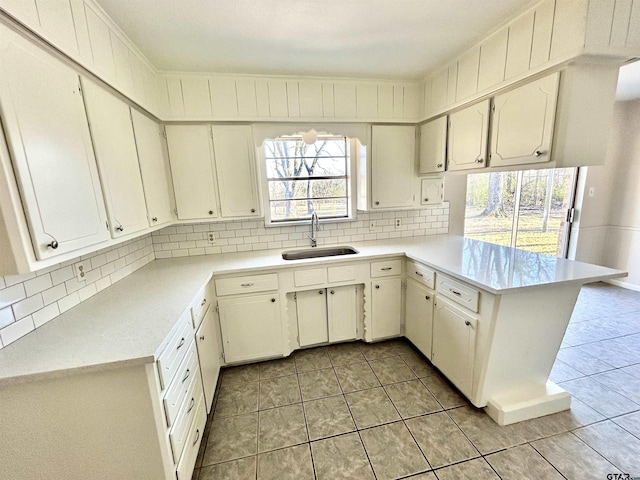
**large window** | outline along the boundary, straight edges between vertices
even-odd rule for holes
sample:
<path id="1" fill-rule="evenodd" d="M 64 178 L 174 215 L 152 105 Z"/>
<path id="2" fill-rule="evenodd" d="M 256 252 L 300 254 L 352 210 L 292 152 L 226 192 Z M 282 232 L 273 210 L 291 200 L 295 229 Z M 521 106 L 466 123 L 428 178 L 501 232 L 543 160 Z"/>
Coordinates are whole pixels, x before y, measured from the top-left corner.
<path id="1" fill-rule="evenodd" d="M 270 220 L 273 223 L 289 222 L 309 219 L 314 211 L 323 219 L 349 218 L 350 214 L 350 142 L 348 138 L 339 136 L 318 135 L 314 143 L 305 143 L 302 135 L 281 137 L 264 141 L 264 155 L 265 159 Z"/>
<path id="2" fill-rule="evenodd" d="M 493 243 L 565 258 L 570 224 L 567 220 L 572 207 L 577 168 L 565 168 L 563 169 L 539 169 L 535 170 L 494 172 L 468 175 L 465 217 L 465 236 Z"/>

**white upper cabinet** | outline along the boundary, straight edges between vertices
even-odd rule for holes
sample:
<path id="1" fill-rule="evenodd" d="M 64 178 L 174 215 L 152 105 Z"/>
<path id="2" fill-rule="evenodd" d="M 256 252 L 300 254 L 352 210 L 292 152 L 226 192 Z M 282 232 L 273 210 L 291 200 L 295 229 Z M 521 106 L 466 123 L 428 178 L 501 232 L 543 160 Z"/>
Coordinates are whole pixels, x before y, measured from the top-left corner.
<path id="1" fill-rule="evenodd" d="M 415 172 L 415 126 L 396 126 L 374 125 L 372 129 L 371 178 L 371 193 L 370 197 L 371 208 L 378 209 L 410 207 L 416 205 L 417 179 Z"/>
<path id="2" fill-rule="evenodd" d="M 480 56 L 480 47 L 475 47 L 466 53 L 458 60 L 457 73 L 456 96 L 456 101 L 461 101 L 470 97 L 478 91 L 478 80 Z"/>
<path id="3" fill-rule="evenodd" d="M 444 116 L 421 125 L 420 130 L 419 157 L 419 174 L 427 174 L 445 171 L 446 155 L 447 123 L 447 117 Z"/>
<path id="4" fill-rule="evenodd" d="M 4 129 L 36 257 L 40 260 L 103 242 L 109 238 L 103 199 L 77 73 L 53 57 L 4 27 L 0 27 L 0 106 Z"/>
<path id="5" fill-rule="evenodd" d="M 146 201 L 149 225 L 154 228 L 174 221 L 173 206 L 173 195 L 172 182 L 166 144 L 163 135 L 163 127 L 144 115 L 132 109 L 131 116 L 134 129 L 137 150 Z"/>
<path id="6" fill-rule="evenodd" d="M 247 125 L 234 126 L 228 125 L 214 125 L 212 129 L 216 171 L 221 214 L 223 218 L 260 216 L 255 158 L 251 127 Z"/>
<path id="7" fill-rule="evenodd" d="M 448 170 L 462 170 L 486 167 L 489 109 L 489 99 L 481 102 L 449 115 L 448 152 Z"/>
<path id="8" fill-rule="evenodd" d="M 490 165 L 495 166 L 530 164 L 550 161 L 551 148 L 558 90 L 559 73 L 548 76 L 495 97 L 492 114 Z"/>
<path id="9" fill-rule="evenodd" d="M 111 234 L 115 238 L 148 229 L 148 224 L 146 206 L 129 106 L 100 86 L 84 78 L 83 83 L 88 116 L 106 204 Z"/>
<path id="10" fill-rule="evenodd" d="M 169 154 L 176 202 L 178 220 L 215 219 L 218 215 L 218 210 L 215 192 L 215 177 L 213 163 L 213 151 L 210 126 L 206 125 L 167 125 L 166 129 Z"/>
<path id="11" fill-rule="evenodd" d="M 506 26 L 483 42 L 480 48 L 480 55 L 478 81 L 477 88 L 479 92 L 499 84 L 504 80 L 507 51 L 507 46 L 509 30 Z"/>
<path id="12" fill-rule="evenodd" d="M 529 68 L 532 47 L 534 23 L 535 12 L 531 11 L 517 19 L 509 26 L 508 43 L 505 70 L 505 79 L 509 79 L 518 75 L 526 73 Z"/>

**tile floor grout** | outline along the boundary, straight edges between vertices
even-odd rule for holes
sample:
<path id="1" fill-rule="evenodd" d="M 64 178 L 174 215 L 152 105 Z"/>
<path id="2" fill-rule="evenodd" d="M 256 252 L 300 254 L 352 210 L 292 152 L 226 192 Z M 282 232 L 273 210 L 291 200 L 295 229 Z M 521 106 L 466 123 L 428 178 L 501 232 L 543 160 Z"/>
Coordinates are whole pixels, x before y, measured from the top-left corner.
<path id="1" fill-rule="evenodd" d="M 582 460 L 587 467 L 594 461 L 599 469 L 611 468 L 610 473 L 616 472 L 616 463 L 621 464 L 625 468 L 638 468 L 632 459 L 610 459 L 611 455 L 603 452 L 601 447 L 596 448 L 594 441 L 583 434 L 586 440 L 575 434 L 578 429 L 589 429 L 595 426 L 608 426 L 609 424 L 634 439 L 634 447 L 638 446 L 640 453 L 640 404 L 631 395 L 622 393 L 596 378 L 591 379 L 608 392 L 614 393 L 628 401 L 630 406 L 638 406 L 631 409 L 625 408 L 619 413 L 607 415 L 598 409 L 601 403 L 592 399 L 579 398 L 582 395 L 573 394 L 578 401 L 574 407 L 578 409 L 575 413 L 572 411 L 554 415 L 566 413 L 568 418 L 554 417 L 555 423 L 547 425 L 522 422 L 519 426 L 508 430 L 501 431 L 502 437 L 496 440 L 489 440 L 497 445 L 505 445 L 499 448 L 482 446 L 482 439 L 473 434 L 473 428 L 479 428 L 484 432 L 477 416 L 485 415 L 481 411 L 470 405 L 466 399 L 462 399 L 460 405 L 446 406 L 450 403 L 445 399 L 445 395 L 456 394 L 456 390 L 445 380 L 444 385 L 447 390 L 443 392 L 440 380 L 444 380 L 434 368 L 423 358 L 421 363 L 416 364 L 414 356 L 422 357 L 410 344 L 397 339 L 379 344 L 369 345 L 359 342 L 345 344 L 344 351 L 355 352 L 354 357 L 361 356 L 358 360 L 346 359 L 349 355 L 345 353 L 345 358 L 337 359 L 339 352 L 334 346 L 326 346 L 294 352 L 291 356 L 285 359 L 259 363 L 247 367 L 256 370 L 256 379 L 242 383 L 257 383 L 257 411 L 246 412 L 242 411 L 235 414 L 228 414 L 217 416 L 216 412 L 221 392 L 225 393 L 224 387 L 240 384 L 225 382 L 224 378 L 229 376 L 232 371 L 242 371 L 246 366 L 225 368 L 221 374 L 214 400 L 211 417 L 207 421 L 208 432 L 206 431 L 193 479 L 198 480 L 233 478 L 283 478 L 299 478 L 283 476 L 283 472 L 278 470 L 278 476 L 264 476 L 273 473 L 270 469 L 279 467 L 267 463 L 265 455 L 274 452 L 278 452 L 282 454 L 291 453 L 292 449 L 307 445 L 307 454 L 305 466 L 310 468 L 306 472 L 311 474 L 308 478 L 323 479 L 318 468 L 321 458 L 314 456 L 314 449 L 311 444 L 321 445 L 328 445 L 327 440 L 335 442 L 357 433 L 357 437 L 370 469 L 370 478 L 388 478 L 377 472 L 370 452 L 365 443 L 362 432 L 370 432 L 367 436 L 382 432 L 387 432 L 392 425 L 401 424 L 404 428 L 403 432 L 410 434 L 407 438 L 414 444 L 428 468 L 419 471 L 423 473 L 410 473 L 403 476 L 399 470 L 392 478 L 416 478 L 443 479 L 449 479 L 466 469 L 483 468 L 482 473 L 479 478 L 511 478 L 504 470 L 503 466 L 496 467 L 492 463 L 498 456 L 513 453 L 516 449 L 518 455 L 524 455 L 525 450 L 531 455 L 536 456 L 535 460 L 542 463 L 545 468 L 551 468 L 560 476 L 556 478 L 571 478 L 575 476 L 572 469 L 579 468 Z M 440 413 L 445 413 L 448 422 L 450 422 L 475 451 L 474 457 L 453 461 L 434 468 L 428 452 L 423 449 L 415 433 L 406 421 L 417 419 L 427 418 Z M 229 421 L 252 414 L 256 416 L 256 427 L 255 452 L 238 457 L 219 459 L 215 462 L 203 463 L 203 458 L 206 454 L 212 435 L 211 426 L 216 417 L 221 421 Z M 301 410 L 306 440 L 291 444 L 287 443 L 260 453 L 261 423 L 261 413 L 267 411 L 273 411 L 280 408 L 298 406 Z M 342 398 L 353 426 L 352 430 L 329 434 L 325 432 L 311 440 L 312 434 L 310 418 L 309 403 L 337 397 Z M 391 420 L 383 420 L 376 419 L 372 425 L 359 426 L 352 405 L 346 398 L 359 398 L 348 395 L 382 389 L 384 393 L 384 399 L 393 409 L 394 414 L 398 417 Z M 421 387 L 435 400 L 438 410 L 403 416 L 399 407 L 390 394 L 388 388 L 394 385 L 406 384 L 417 380 Z M 263 395 L 262 381 L 271 380 L 271 393 L 277 391 L 277 380 L 286 377 L 295 376 L 299 398 L 292 403 L 285 403 L 281 405 L 278 401 L 266 396 L 269 400 L 266 408 L 262 407 Z M 356 363 L 366 365 L 378 383 L 376 386 L 345 391 L 344 378 L 342 382 L 336 368 L 344 367 L 341 371 L 350 371 L 347 367 Z M 327 377 L 338 386 L 336 393 L 302 393 L 311 391 L 315 385 L 303 387 L 300 378 L 312 378 L 304 374 L 312 374 L 321 370 L 331 370 L 332 376 L 327 375 L 323 377 L 316 375 L 316 379 L 325 381 Z M 393 365 L 393 359 L 398 359 L 402 361 L 402 366 L 412 373 L 413 378 L 404 378 L 400 380 L 383 382 L 384 372 L 388 373 L 385 366 Z M 571 459 L 571 452 L 561 455 L 560 460 L 554 455 L 560 447 L 553 442 L 566 444 L 581 445 L 582 452 L 586 446 L 589 453 L 586 459 Z M 587 379 L 603 374 L 619 371 L 633 367 L 640 369 L 640 358 L 637 362 L 622 366 L 615 366 L 609 370 L 598 371 L 590 374 L 585 374 L 568 364 L 567 365 L 580 373 L 580 377 L 569 379 L 558 383 L 560 384 L 582 379 Z M 562 350 L 585 346 L 632 336 L 640 334 L 640 322 L 636 322 L 635 333 L 627 333 L 623 335 L 609 337 L 584 344 L 576 345 L 563 344 Z M 606 291 L 611 289 L 624 290 L 617 287 L 604 286 L 597 286 L 588 288 L 588 294 L 596 299 L 592 301 L 606 301 Z M 272 365 L 285 365 L 291 373 L 285 374 L 275 372 L 277 375 L 262 377 L 262 370 L 265 363 Z M 231 474 L 231 466 L 235 468 L 237 460 L 248 460 L 249 470 L 246 476 L 238 476 L 237 472 Z M 299 359 L 315 355 L 314 350 L 325 363 L 318 367 L 312 360 L 308 360 L 309 365 Z M 428 368 L 428 374 L 420 376 L 418 371 L 411 364 L 421 367 Z M 619 315 L 631 315 L 629 322 L 629 328 L 633 325 L 634 317 L 632 312 L 624 312 Z M 640 303 L 640 293 L 635 292 L 624 294 L 633 297 Z M 594 363 L 601 362 L 608 363 L 599 356 L 593 355 Z M 432 377 L 441 379 L 435 383 L 423 381 Z M 640 347 L 635 347 L 637 352 L 631 347 L 632 356 L 640 353 Z M 575 414 L 583 418 L 587 415 L 593 418 L 585 421 L 576 418 Z M 578 324 L 595 319 L 581 319 L 572 324 Z M 640 468 L 638 471 L 624 472 L 633 475 L 640 474 Z M 614 386 L 618 386 L 619 379 L 615 378 L 610 383 L 614 382 Z M 606 317 L 610 321 L 616 318 L 615 314 Z M 628 370 L 622 372 L 636 379 Z M 619 425 L 613 420 L 618 420 L 627 426 Z M 481 459 L 481 468 L 478 463 L 470 463 Z M 455 410 L 459 411 L 459 415 L 451 415 Z M 225 471 L 233 476 L 225 477 Z M 465 419 L 469 424 L 459 423 Z M 543 444 L 549 447 L 540 449 Z M 299 361 L 304 368 L 298 366 Z M 253 471 L 249 465 L 253 463 Z M 385 345 L 390 347 L 385 351 Z M 307 369 L 310 365 L 314 369 Z M 549 453 L 550 449 L 557 449 Z M 534 478 L 525 476 L 520 478 Z M 454 419 L 459 416 L 458 422 Z M 373 368 L 378 367 L 378 372 Z M 374 367 L 370 365 L 374 361 Z M 436 395 L 439 390 L 440 394 Z"/>

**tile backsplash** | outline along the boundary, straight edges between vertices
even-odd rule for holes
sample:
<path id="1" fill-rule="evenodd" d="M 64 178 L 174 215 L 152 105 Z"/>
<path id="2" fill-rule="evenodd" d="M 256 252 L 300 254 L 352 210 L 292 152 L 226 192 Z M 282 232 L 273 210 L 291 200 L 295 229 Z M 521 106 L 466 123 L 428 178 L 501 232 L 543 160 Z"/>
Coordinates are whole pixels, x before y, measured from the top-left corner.
<path id="1" fill-rule="evenodd" d="M 266 228 L 263 219 L 171 226 L 143 236 L 30 274 L 0 277 L 0 349 L 8 345 L 157 258 L 162 258 L 309 246 L 309 224 Z M 417 210 L 385 212 L 359 212 L 354 220 L 322 224 L 317 236 L 318 245 L 326 245 L 395 238 L 423 236 L 448 233 L 449 219 L 449 202 Z M 76 278 L 73 266 L 80 261 L 85 265 L 86 279 L 80 283 Z M 213 245 L 207 239 L 207 232 L 214 232 L 216 239 Z M 396 227 L 396 219 L 400 219 L 400 226 Z"/>
<path id="2" fill-rule="evenodd" d="M 29 274 L 0 277 L 0 348 L 4 347 L 51 320 L 72 307 L 87 299 L 155 259 L 151 235 L 147 235 Z M 73 267 L 79 260 L 85 264 L 86 279 L 80 282 L 76 279 Z"/>
<path id="3" fill-rule="evenodd" d="M 163 258 L 252 251 L 285 248 L 310 246 L 310 241 L 307 235 L 310 231 L 309 221 L 297 226 L 265 227 L 264 219 L 248 220 L 170 226 L 152 233 L 153 245 L 156 258 Z M 448 233 L 449 219 L 449 202 L 420 209 L 385 212 L 358 212 L 355 220 L 343 222 L 323 223 L 317 235 L 317 245 L 326 245 L 396 238 L 422 236 Z M 207 240 L 207 232 L 213 232 L 216 238 L 213 244 Z M 400 219 L 400 226 L 396 227 L 396 219 Z M 375 223 L 374 227 L 370 226 L 371 222 Z"/>

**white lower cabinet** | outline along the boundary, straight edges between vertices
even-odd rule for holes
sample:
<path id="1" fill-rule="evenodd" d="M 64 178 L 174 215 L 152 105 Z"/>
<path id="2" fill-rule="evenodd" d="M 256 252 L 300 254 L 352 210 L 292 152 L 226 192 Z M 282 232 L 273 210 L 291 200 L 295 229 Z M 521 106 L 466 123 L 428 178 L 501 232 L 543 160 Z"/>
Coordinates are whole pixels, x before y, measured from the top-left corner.
<path id="1" fill-rule="evenodd" d="M 266 358 L 273 356 L 282 355 L 281 338 L 281 327 L 279 297 L 277 292 L 263 294 L 238 296 L 218 299 L 220 321 L 225 357 L 225 362 L 230 363 Z"/>
<path id="2" fill-rule="evenodd" d="M 410 278 L 409 277 L 406 281 L 405 312 L 405 335 L 427 358 L 431 358 L 432 352 L 434 291 Z"/>
<path id="3" fill-rule="evenodd" d="M 436 300 L 433 323 L 433 333 L 432 362 L 443 374 L 467 396 L 471 397 L 473 383 L 477 318 L 464 308 L 438 294 Z"/>
<path id="4" fill-rule="evenodd" d="M 358 305 L 358 288 L 354 285 L 342 286 L 296 293 L 296 304 L 298 320 L 298 339 L 300 347 L 329 342 L 336 342 L 356 339 L 357 335 Z"/>
<path id="5" fill-rule="evenodd" d="M 402 286 L 402 280 L 399 276 L 392 278 L 382 278 L 374 280 L 371 285 L 371 309 L 370 313 L 372 333 L 373 340 L 397 336 L 401 335 L 402 294 L 401 290 Z"/>
<path id="6" fill-rule="evenodd" d="M 204 391 L 207 414 L 211 411 L 212 403 L 222 361 L 222 354 L 219 343 L 219 337 L 213 308 L 209 308 L 196 333 L 196 342 Z"/>

